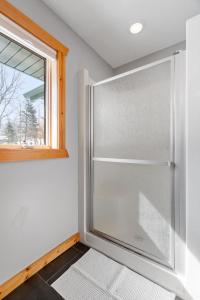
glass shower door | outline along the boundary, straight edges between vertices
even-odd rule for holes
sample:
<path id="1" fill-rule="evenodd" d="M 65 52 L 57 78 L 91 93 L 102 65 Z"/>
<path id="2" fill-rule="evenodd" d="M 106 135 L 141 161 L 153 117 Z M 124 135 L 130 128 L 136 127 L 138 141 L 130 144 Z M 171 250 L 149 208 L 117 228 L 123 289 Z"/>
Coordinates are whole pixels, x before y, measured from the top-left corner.
<path id="1" fill-rule="evenodd" d="M 173 240 L 174 214 L 173 176 L 174 170 L 173 156 L 174 151 L 173 132 L 173 72 L 174 62 L 172 58 L 161 61 L 100 83 L 94 84 L 92 88 L 91 107 L 91 224 L 90 231 L 102 236 L 172 268 L 174 264 L 174 244 Z"/>

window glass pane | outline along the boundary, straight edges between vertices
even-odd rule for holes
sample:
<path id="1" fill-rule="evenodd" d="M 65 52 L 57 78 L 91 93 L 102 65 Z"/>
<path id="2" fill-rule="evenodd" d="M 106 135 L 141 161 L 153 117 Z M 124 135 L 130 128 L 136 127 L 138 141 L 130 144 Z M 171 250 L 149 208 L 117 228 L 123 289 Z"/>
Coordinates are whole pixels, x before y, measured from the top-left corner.
<path id="1" fill-rule="evenodd" d="M 98 157 L 105 157 L 126 158 L 152 160 L 169 160 L 170 156 L 170 110 L 171 88 L 171 62 L 167 61 L 158 65 L 137 72 L 104 84 L 94 87 L 94 155 Z"/>
<path id="2" fill-rule="evenodd" d="M 173 238 L 172 235 L 173 230 L 171 213 L 172 209 L 171 190 L 172 192 L 171 180 L 172 170 L 165 166 L 156 166 L 134 165 L 112 163 L 94 162 L 94 184 L 93 207 L 93 229 L 97 230 L 114 238 L 138 249 L 167 265 L 173 265 L 173 259 L 171 251 Z"/>
<path id="3" fill-rule="evenodd" d="M 45 88 L 45 78 L 46 60 L 42 57 L 4 35 L 0 33 L 0 145 L 12 144 L 28 146 L 41 145 L 47 144 L 46 119 Z"/>

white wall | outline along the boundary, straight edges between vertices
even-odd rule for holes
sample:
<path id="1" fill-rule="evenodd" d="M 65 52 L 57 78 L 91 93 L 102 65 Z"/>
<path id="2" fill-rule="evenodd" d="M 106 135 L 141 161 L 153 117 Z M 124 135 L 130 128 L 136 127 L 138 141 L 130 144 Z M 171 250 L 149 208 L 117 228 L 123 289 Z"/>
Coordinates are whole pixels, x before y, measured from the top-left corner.
<path id="1" fill-rule="evenodd" d="M 200 218 L 200 37 L 200 15 L 190 19 L 187 23 L 187 35 L 186 39 L 187 59 L 187 105 L 186 109 L 187 125 L 187 170 L 186 174 L 187 184 L 186 189 L 187 187 L 187 244 L 188 248 L 187 255 L 187 282 L 186 282 L 188 289 L 194 300 L 200 300 L 200 222 L 199 224 Z"/>
<path id="2" fill-rule="evenodd" d="M 130 62 L 119 67 L 115 69 L 114 70 L 115 74 L 119 74 L 133 69 L 139 67 L 143 66 L 145 65 L 156 61 L 172 55 L 172 54 L 178 50 L 185 50 L 186 44 L 185 46 L 185 41 L 179 43 L 163 49 L 153 53 L 146 56 Z"/>
<path id="3" fill-rule="evenodd" d="M 70 50 L 67 60 L 67 146 L 70 156 L 68 159 L 62 159 L 42 161 L 34 161 L 10 163 L 0 163 L 0 229 L 0 284 L 7 279 L 36 259 L 67 238 L 78 231 L 78 161 L 77 157 L 78 143 L 78 114 L 77 110 L 78 86 L 78 71 L 86 67 L 94 79 L 99 80 L 112 76 L 112 69 L 80 38 L 66 25 L 48 8 L 40 0 L 11 0 L 10 2 L 21 10 L 58 39 L 67 46 Z"/>

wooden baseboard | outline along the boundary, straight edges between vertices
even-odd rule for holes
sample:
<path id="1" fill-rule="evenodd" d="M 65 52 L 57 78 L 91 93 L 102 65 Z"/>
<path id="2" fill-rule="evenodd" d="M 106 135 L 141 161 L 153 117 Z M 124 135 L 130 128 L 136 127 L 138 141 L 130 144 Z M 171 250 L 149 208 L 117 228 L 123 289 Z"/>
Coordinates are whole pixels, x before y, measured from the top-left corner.
<path id="1" fill-rule="evenodd" d="M 72 236 L 68 239 L 47 253 L 21 271 L 1 285 L 0 286 L 0 300 L 7 296 L 10 293 L 15 289 L 40 270 L 56 258 L 63 253 L 68 249 L 77 243 L 80 239 L 80 235 L 81 234 L 77 233 L 76 234 Z"/>

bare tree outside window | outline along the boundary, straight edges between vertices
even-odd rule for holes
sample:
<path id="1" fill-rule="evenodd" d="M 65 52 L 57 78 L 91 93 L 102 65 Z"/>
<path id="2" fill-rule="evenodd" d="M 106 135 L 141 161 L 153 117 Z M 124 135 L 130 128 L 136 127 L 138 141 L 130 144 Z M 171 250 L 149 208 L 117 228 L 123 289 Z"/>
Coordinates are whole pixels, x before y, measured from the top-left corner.
<path id="1" fill-rule="evenodd" d="M 12 144 L 25 146 L 46 145 L 46 135 L 45 96 L 46 66 L 46 59 L 38 54 L 20 44 L 2 33 L 0 33 L 0 145 Z"/>
<path id="2" fill-rule="evenodd" d="M 27 90 L 27 83 L 32 86 L 31 82 L 36 81 L 29 76 L 25 75 L 18 71 L 12 70 L 6 66 L 0 63 L 0 144 L 11 144 L 30 145 L 44 145 L 44 97 L 43 95 L 44 91 L 43 82 L 38 80 L 38 87 L 29 89 Z M 22 92 L 26 90 L 25 94 Z"/>
<path id="3" fill-rule="evenodd" d="M 6 118 L 9 119 L 9 114 L 10 116 L 13 111 L 14 107 L 13 108 L 14 103 L 17 99 L 17 93 L 20 86 L 20 80 L 21 76 L 20 72 L 14 72 L 11 78 L 8 78 L 11 76 L 9 76 L 5 66 L 1 64 L 0 65 L 0 130 L 2 126 L 2 121 L 6 119 Z"/>

